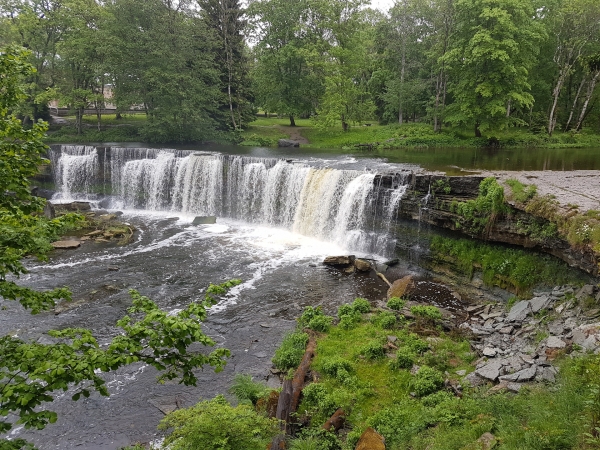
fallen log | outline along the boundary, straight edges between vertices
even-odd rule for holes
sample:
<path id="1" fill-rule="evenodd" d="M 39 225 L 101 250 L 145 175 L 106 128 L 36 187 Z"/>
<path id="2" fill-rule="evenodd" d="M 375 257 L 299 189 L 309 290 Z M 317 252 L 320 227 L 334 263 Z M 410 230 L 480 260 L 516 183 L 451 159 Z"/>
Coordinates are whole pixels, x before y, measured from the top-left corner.
<path id="1" fill-rule="evenodd" d="M 385 275 L 379 272 L 376 272 L 378 277 L 380 277 L 384 282 L 388 284 L 389 287 L 392 287 L 392 285 L 389 281 L 385 276 Z"/>
<path id="2" fill-rule="evenodd" d="M 344 411 L 339 407 L 335 412 L 325 423 L 322 427 L 324 430 L 331 431 L 332 427 L 336 433 L 344 424 L 345 420 L 345 415 Z"/>
<path id="3" fill-rule="evenodd" d="M 299 403 L 302 390 L 304 386 L 304 382 L 312 360 L 316 347 L 316 340 L 314 336 L 311 336 L 308 343 L 307 347 L 300 364 L 294 374 L 292 381 L 292 396 L 289 410 L 291 413 L 296 412 Z"/>

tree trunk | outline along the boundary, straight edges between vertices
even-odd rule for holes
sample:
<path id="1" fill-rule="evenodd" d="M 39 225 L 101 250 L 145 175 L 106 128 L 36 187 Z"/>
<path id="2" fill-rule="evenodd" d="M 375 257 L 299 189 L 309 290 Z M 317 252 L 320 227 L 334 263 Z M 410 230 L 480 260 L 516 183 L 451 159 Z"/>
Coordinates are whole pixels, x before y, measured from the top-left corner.
<path id="1" fill-rule="evenodd" d="M 588 108 L 590 99 L 591 99 L 597 82 L 600 76 L 600 71 L 596 71 L 595 75 L 593 77 L 589 82 L 585 100 L 576 126 L 576 131 L 580 131 L 586 116 L 586 112 Z"/>
<path id="2" fill-rule="evenodd" d="M 289 117 L 290 121 L 290 125 L 291 127 L 295 127 L 296 125 L 295 120 L 293 115 L 290 115 Z"/>
<path id="3" fill-rule="evenodd" d="M 479 138 L 483 137 L 482 136 L 479 126 L 480 126 L 479 122 L 476 122 L 475 125 L 475 137 Z"/>
<path id="4" fill-rule="evenodd" d="M 76 124 L 77 134 L 80 135 L 81 135 L 82 131 L 82 122 L 83 112 L 83 108 L 78 108 L 76 114 Z"/>
<path id="5" fill-rule="evenodd" d="M 570 111 L 569 117 L 565 126 L 564 131 L 568 131 L 570 126 L 571 121 L 573 117 L 580 94 L 583 87 L 585 83 L 587 77 L 584 75 L 579 86 Z"/>

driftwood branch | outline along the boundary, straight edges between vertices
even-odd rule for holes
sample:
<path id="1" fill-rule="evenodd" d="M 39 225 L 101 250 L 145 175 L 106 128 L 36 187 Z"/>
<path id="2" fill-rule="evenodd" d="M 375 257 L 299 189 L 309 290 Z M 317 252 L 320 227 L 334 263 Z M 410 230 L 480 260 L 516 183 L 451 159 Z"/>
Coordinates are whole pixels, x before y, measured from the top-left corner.
<path id="1" fill-rule="evenodd" d="M 325 423 L 322 427 L 324 430 L 331 431 L 332 427 L 336 433 L 344 424 L 345 420 L 345 413 L 340 407 Z"/>

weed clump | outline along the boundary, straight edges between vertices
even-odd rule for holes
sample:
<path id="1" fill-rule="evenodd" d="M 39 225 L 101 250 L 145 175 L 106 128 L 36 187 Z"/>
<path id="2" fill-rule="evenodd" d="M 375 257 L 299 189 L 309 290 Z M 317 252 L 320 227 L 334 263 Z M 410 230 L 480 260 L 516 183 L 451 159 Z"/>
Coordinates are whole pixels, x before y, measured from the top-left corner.
<path id="1" fill-rule="evenodd" d="M 392 297 L 388 300 L 387 305 L 387 307 L 394 310 L 398 311 L 402 309 L 405 306 L 406 302 L 405 300 L 398 297 Z"/>
<path id="2" fill-rule="evenodd" d="M 333 318 L 324 314 L 320 306 L 317 307 L 307 306 L 304 310 L 301 316 L 298 320 L 299 324 L 304 327 L 320 332 L 327 332 L 333 320 Z"/>
<path id="3" fill-rule="evenodd" d="M 301 332 L 293 332 L 285 336 L 280 346 L 276 351 L 272 361 L 279 370 L 286 372 L 291 369 L 295 368 L 299 365 L 306 348 L 309 338 L 308 334 Z"/>
<path id="4" fill-rule="evenodd" d="M 438 391 L 443 387 L 444 379 L 442 373 L 435 369 L 427 366 L 422 366 L 414 377 L 412 384 L 412 388 L 414 391 L 416 396 L 423 397 L 432 394 L 437 391 Z"/>

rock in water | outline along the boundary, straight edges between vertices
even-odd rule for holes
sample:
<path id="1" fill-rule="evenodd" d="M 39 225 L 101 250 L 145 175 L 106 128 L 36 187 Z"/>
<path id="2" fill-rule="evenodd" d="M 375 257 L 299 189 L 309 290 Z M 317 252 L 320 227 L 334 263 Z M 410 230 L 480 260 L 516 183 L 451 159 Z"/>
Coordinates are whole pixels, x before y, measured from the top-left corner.
<path id="1" fill-rule="evenodd" d="M 363 432 L 358 442 L 355 450 L 385 450 L 385 441 L 383 437 L 372 428 L 370 427 Z"/>
<path id="2" fill-rule="evenodd" d="M 46 204 L 44 206 L 44 217 L 45 217 L 49 219 L 54 219 L 56 216 L 55 209 L 51 202 L 46 202 Z"/>
<path id="3" fill-rule="evenodd" d="M 322 264 L 337 267 L 346 267 L 353 264 L 355 260 L 355 256 L 353 254 L 348 256 L 330 256 L 325 258 Z"/>
<path id="4" fill-rule="evenodd" d="M 67 240 L 63 241 L 58 241 L 51 243 L 52 247 L 56 249 L 73 249 L 77 248 L 81 245 L 81 241 L 71 240 Z"/>
<path id="5" fill-rule="evenodd" d="M 357 259 L 354 261 L 354 265 L 357 270 L 361 272 L 368 272 L 371 270 L 371 266 L 369 262 L 361 259 Z"/>
<path id="6" fill-rule="evenodd" d="M 193 221 L 192 224 L 193 225 L 216 224 L 216 216 L 196 216 Z"/>
<path id="7" fill-rule="evenodd" d="M 282 139 L 278 140 L 278 147 L 285 147 L 283 148 L 290 147 L 300 147 L 300 143 L 296 141 L 289 139 Z"/>
<path id="8" fill-rule="evenodd" d="M 410 292 L 414 285 L 412 276 L 408 275 L 401 279 L 395 281 L 392 285 L 388 290 L 387 295 L 388 300 L 393 297 L 397 297 L 399 298 L 406 294 Z"/>

